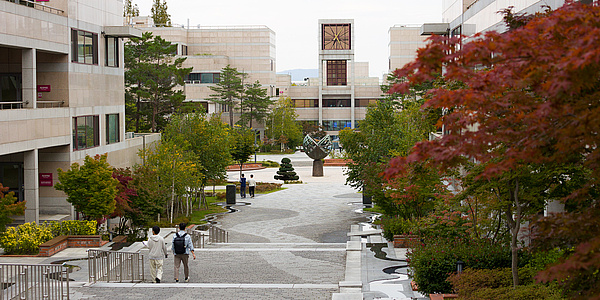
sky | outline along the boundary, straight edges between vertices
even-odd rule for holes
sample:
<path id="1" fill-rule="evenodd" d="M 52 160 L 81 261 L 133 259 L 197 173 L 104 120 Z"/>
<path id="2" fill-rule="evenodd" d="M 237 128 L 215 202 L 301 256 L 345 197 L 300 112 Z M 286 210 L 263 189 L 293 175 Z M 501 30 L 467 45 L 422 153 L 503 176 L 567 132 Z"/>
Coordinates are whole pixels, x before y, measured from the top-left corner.
<path id="1" fill-rule="evenodd" d="M 212 1 L 190 0 L 167 0 L 168 12 L 171 16 L 172 23 L 192 26 L 253 25 L 266 25 L 276 33 L 276 54 L 277 72 L 294 69 L 318 69 L 318 19 L 354 19 L 355 34 L 355 60 L 359 62 L 369 62 L 371 76 L 380 77 L 387 72 L 389 51 L 389 28 L 397 24 L 407 25 L 417 25 L 440 22 L 442 18 L 442 0 L 302 0 L 298 1 L 276 0 L 224 0 Z M 153 0 L 132 0 L 140 8 L 140 16 L 149 15 Z"/>

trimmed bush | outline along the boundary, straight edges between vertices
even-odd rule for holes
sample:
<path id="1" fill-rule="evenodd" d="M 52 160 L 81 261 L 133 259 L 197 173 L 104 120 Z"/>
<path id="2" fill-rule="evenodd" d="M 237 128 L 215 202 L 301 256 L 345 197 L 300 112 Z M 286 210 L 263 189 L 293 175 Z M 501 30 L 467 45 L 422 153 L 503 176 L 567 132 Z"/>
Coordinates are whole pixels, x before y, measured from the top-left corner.
<path id="1" fill-rule="evenodd" d="M 451 283 L 447 281 L 448 276 L 456 272 L 456 261 L 463 261 L 466 267 L 476 269 L 495 269 L 499 268 L 510 267 L 511 261 L 511 257 L 510 248 L 499 243 L 494 243 L 488 240 L 470 240 L 462 238 L 427 238 L 424 243 L 418 244 L 408 252 L 409 265 L 412 270 L 412 277 L 423 293 L 448 293 L 452 292 L 452 287 Z"/>
<path id="2" fill-rule="evenodd" d="M 514 299 L 521 300 L 554 299 L 562 299 L 561 292 L 556 285 L 533 284 L 532 275 L 528 268 L 519 268 L 519 278 L 522 284 L 516 288 L 512 288 L 512 276 L 510 267 L 501 269 L 485 270 L 467 269 L 461 275 L 455 274 L 450 276 L 448 279 L 452 284 L 460 299 L 472 300 L 487 299 L 501 299 L 510 300 Z"/>
<path id="3" fill-rule="evenodd" d="M 53 237 L 50 227 L 45 224 L 39 224 L 32 222 L 14 227 L 9 227 L 5 232 L 0 235 L 0 245 L 7 254 L 37 254 L 39 251 L 39 245 L 52 239 Z"/>
<path id="4" fill-rule="evenodd" d="M 280 167 L 278 171 L 277 172 L 278 175 L 274 175 L 274 179 L 286 181 L 294 180 L 298 180 L 300 178 L 296 174 L 289 158 L 283 158 L 281 161 Z"/>
<path id="5" fill-rule="evenodd" d="M 68 221 L 54 222 L 48 223 L 53 236 L 56 237 L 62 235 L 93 235 L 97 234 L 97 221 L 73 220 L 66 220 Z"/>

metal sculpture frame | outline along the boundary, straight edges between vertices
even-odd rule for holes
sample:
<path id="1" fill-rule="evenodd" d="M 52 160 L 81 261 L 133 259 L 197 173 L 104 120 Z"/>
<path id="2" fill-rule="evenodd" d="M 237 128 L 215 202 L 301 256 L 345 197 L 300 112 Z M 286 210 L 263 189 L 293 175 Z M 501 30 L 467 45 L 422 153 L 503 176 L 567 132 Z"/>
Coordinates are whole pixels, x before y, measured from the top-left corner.
<path id="1" fill-rule="evenodd" d="M 313 168 L 312 177 L 323 177 L 323 159 L 328 156 L 332 149 L 332 144 L 331 137 L 327 135 L 321 138 L 314 138 L 310 134 L 305 136 L 303 141 L 303 145 L 305 152 L 309 157 L 313 159 Z"/>

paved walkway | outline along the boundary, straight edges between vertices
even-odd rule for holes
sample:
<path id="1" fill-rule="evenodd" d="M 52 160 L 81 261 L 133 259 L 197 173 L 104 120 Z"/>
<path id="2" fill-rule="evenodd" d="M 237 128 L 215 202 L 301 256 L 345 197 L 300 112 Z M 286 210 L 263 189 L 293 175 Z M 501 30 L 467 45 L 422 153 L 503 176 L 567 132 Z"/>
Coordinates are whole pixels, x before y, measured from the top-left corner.
<path id="1" fill-rule="evenodd" d="M 172 254 L 165 260 L 163 281 L 159 284 L 150 283 L 149 269 L 146 265 L 147 282 L 143 283 L 108 283 L 84 284 L 87 280 L 87 260 L 71 260 L 68 264 L 81 266 L 81 270 L 70 274 L 73 280 L 70 299 L 103 299 L 116 296 L 126 299 L 408 299 L 421 297 L 409 288 L 407 276 L 396 273 L 386 274 L 383 269 L 405 264 L 397 261 L 377 259 L 367 245 L 378 243 L 383 246 L 389 258 L 402 258 L 403 253 L 390 249 L 380 235 L 362 236 L 356 230 L 373 231 L 369 227 L 356 225 L 366 222 L 369 215 L 362 213 L 361 195 L 346 185 L 342 167 L 325 167 L 325 177 L 311 177 L 310 160 L 302 153 L 290 156 L 303 184 L 285 185 L 286 190 L 244 199 L 237 198 L 239 212 L 223 215 L 217 218 L 218 226 L 229 232 L 230 243 L 213 245 L 196 251 L 197 260 L 190 260 L 190 283 L 174 283 Z M 44 263 L 55 260 L 85 257 L 84 249 L 68 249 L 50 258 L 30 258 L 31 262 Z M 252 173 L 257 181 L 276 182 L 273 178 L 276 168 L 245 172 L 247 179 Z M 239 178 L 239 172 L 228 172 L 229 178 L 234 179 Z M 351 226 L 356 236 L 348 237 Z M 282 156 L 268 158 L 279 162 Z M 168 235 L 165 240 L 170 243 L 172 236 Z M 163 234 L 168 234 L 167 229 L 163 229 Z M 7 260 L 0 257 L 0 262 Z"/>

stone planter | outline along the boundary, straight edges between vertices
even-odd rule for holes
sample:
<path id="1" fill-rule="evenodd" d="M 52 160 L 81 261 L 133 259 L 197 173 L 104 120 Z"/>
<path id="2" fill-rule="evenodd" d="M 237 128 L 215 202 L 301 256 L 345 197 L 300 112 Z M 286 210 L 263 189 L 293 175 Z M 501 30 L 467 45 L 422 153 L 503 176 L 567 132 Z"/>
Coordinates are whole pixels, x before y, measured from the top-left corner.
<path id="1" fill-rule="evenodd" d="M 394 248 L 410 248 L 416 243 L 420 242 L 420 238 L 416 235 L 394 235 L 394 241 L 393 239 Z"/>

